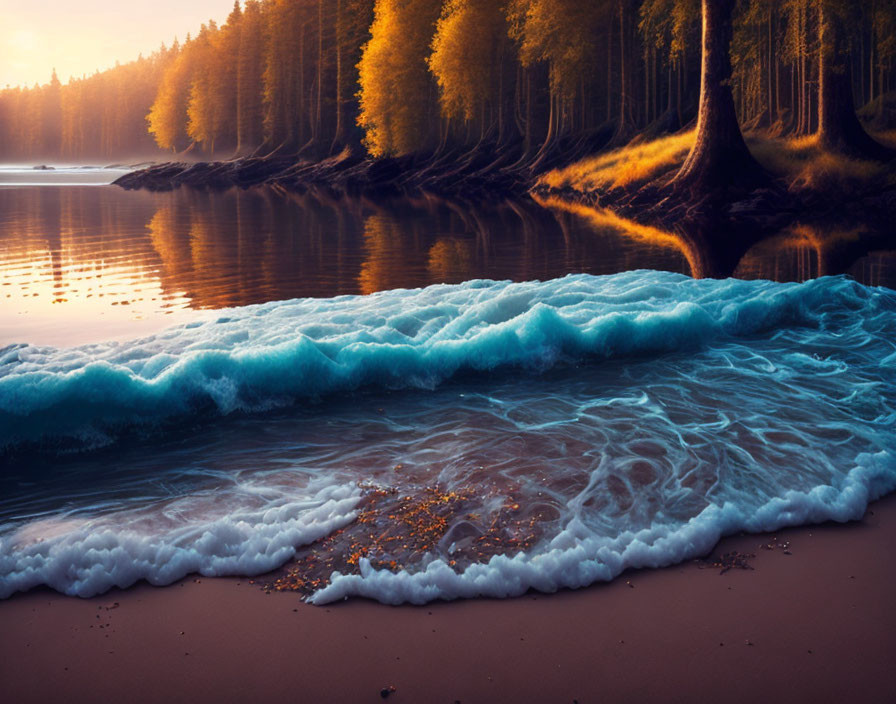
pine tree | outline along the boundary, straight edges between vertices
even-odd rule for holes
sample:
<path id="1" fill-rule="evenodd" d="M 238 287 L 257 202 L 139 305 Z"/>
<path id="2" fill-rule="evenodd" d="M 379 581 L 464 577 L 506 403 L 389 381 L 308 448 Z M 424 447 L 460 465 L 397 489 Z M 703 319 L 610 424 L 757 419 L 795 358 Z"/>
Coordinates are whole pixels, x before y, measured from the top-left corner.
<path id="1" fill-rule="evenodd" d="M 190 138 L 196 143 L 210 156 L 214 154 L 216 137 L 218 133 L 213 92 L 215 87 L 213 43 L 219 30 L 214 21 L 202 26 L 190 49 L 189 55 L 193 68 L 187 112 L 188 117 L 187 132 Z"/>
<path id="2" fill-rule="evenodd" d="M 361 56 L 361 51 L 368 37 L 373 18 L 374 0 L 336 0 L 335 31 L 335 47 L 336 81 L 334 98 L 335 102 L 336 122 L 334 133 L 333 150 L 337 151 L 346 146 L 359 146 L 363 137 L 358 129 L 357 118 L 360 111 L 358 96 L 359 71 L 358 66 Z"/>
<path id="3" fill-rule="evenodd" d="M 541 67 L 546 67 L 548 80 L 546 125 L 542 152 L 551 145 L 555 138 L 576 128 L 584 129 L 588 120 L 580 112 L 589 102 L 587 91 L 598 79 L 599 57 L 604 58 L 598 47 L 605 36 L 601 30 L 609 26 L 616 9 L 615 0 L 603 0 L 591 3 L 582 3 L 575 0 L 512 0 L 507 6 L 510 36 L 518 42 L 520 63 L 529 73 L 526 91 L 526 142 L 532 144 L 533 100 L 530 89 L 534 71 Z"/>
<path id="4" fill-rule="evenodd" d="M 161 149 L 176 151 L 184 149 L 188 146 L 187 122 L 188 118 L 188 107 L 192 77 L 192 67 L 190 61 L 191 43 L 189 39 L 182 50 L 176 43 L 172 51 L 175 57 L 163 74 L 156 98 L 147 117 L 150 132 Z"/>
<path id="5" fill-rule="evenodd" d="M 823 148 L 856 157 L 885 160 L 893 157 L 893 152 L 879 144 L 867 134 L 856 116 L 850 72 L 848 68 L 848 52 L 849 44 L 846 26 L 855 21 L 853 14 L 855 6 L 845 0 L 819 0 L 819 39 L 820 43 L 819 60 L 819 143 Z"/>
<path id="6" fill-rule="evenodd" d="M 447 0 L 436 29 L 428 64 L 438 83 L 443 114 L 448 118 L 479 124 L 480 138 L 497 119 L 499 132 L 503 133 L 507 116 L 507 88 L 513 87 L 506 68 L 506 56 L 509 50 L 507 19 L 501 6 L 489 0 Z"/>
<path id="7" fill-rule="evenodd" d="M 660 85 L 665 82 L 665 109 L 667 130 L 673 131 L 682 125 L 682 77 L 686 67 L 685 63 L 687 46 L 695 37 L 699 37 L 700 13 L 700 0 L 644 0 L 640 9 L 639 31 L 644 40 L 645 55 L 649 56 L 651 51 L 659 51 L 662 55 L 666 74 L 665 81 L 660 80 L 654 75 L 654 83 Z M 655 94 L 654 101 L 658 101 Z"/>
<path id="8" fill-rule="evenodd" d="M 60 155 L 61 151 L 62 123 L 61 117 L 62 113 L 62 86 L 55 69 L 53 69 L 50 82 L 41 89 L 41 125 L 38 140 L 37 151 L 43 156 L 51 157 Z"/>
<path id="9" fill-rule="evenodd" d="M 213 38 L 212 45 L 211 99 L 215 118 L 216 142 L 220 148 L 236 148 L 238 141 L 237 129 L 238 115 L 238 73 L 243 14 L 238 1 L 235 0 L 233 9 L 228 18 L 226 23 Z"/>
<path id="10" fill-rule="evenodd" d="M 435 86 L 426 64 L 437 21 L 441 13 L 441 2 L 437 0 L 377 0 L 370 39 L 364 47 L 359 69 L 361 109 L 357 123 L 366 130 L 366 145 L 373 156 L 410 154 L 432 145 L 434 132 L 431 125 L 437 124 L 438 110 L 435 99 Z"/>
<path id="11" fill-rule="evenodd" d="M 247 0 L 242 17 L 237 64 L 236 92 L 237 96 L 237 151 L 241 152 L 261 146 L 263 138 L 264 107 L 263 102 L 264 46 L 265 35 L 263 11 L 259 0 Z"/>
<path id="12" fill-rule="evenodd" d="M 270 0 L 266 4 L 267 40 L 264 77 L 265 131 L 267 144 L 274 149 L 296 150 L 300 146 L 299 142 L 306 136 L 305 129 L 308 119 L 305 82 L 304 45 L 310 19 L 305 2 L 293 2 L 289 0 Z"/>

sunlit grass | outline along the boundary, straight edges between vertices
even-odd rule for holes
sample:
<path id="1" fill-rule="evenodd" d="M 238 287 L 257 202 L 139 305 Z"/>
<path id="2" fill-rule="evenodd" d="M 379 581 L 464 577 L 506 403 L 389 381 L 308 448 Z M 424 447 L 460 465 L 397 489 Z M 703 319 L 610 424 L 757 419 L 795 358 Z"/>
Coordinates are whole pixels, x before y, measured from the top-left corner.
<path id="1" fill-rule="evenodd" d="M 780 179 L 792 190 L 831 190 L 841 188 L 854 189 L 875 180 L 887 179 L 896 186 L 896 175 L 885 165 L 877 162 L 852 158 L 820 149 L 816 135 L 787 138 L 771 138 L 759 133 L 747 134 L 747 143 L 754 156 L 769 173 Z M 545 174 L 538 185 L 556 189 L 571 188 L 581 192 L 604 191 L 620 188 L 634 190 L 681 167 L 694 141 L 694 130 L 647 142 L 634 144 L 583 160 Z M 896 131 L 875 134 L 875 138 L 885 144 L 896 147 Z"/>
<path id="2" fill-rule="evenodd" d="M 874 133 L 876 139 L 887 146 L 896 149 L 896 130 L 887 130 L 885 131 Z"/>
<path id="3" fill-rule="evenodd" d="M 856 159 L 820 149 L 816 135 L 786 139 L 770 139 L 755 134 L 748 138 L 750 149 L 759 162 L 772 174 L 785 180 L 793 190 L 808 189 L 823 190 L 860 184 L 880 178 L 884 173 L 886 168 L 882 163 L 866 160 Z"/>
<path id="4" fill-rule="evenodd" d="M 694 142 L 696 132 L 690 131 L 647 142 L 634 144 L 594 157 L 590 157 L 566 167 L 549 172 L 542 177 L 538 184 L 559 189 L 569 187 L 582 191 L 604 190 L 614 188 L 637 188 L 678 167 L 684 161 Z"/>

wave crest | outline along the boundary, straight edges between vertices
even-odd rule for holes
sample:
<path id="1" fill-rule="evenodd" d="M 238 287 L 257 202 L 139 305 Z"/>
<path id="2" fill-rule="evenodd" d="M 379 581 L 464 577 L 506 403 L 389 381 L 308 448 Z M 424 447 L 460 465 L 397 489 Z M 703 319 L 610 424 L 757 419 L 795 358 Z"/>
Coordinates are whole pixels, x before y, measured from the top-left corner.
<path id="1" fill-rule="evenodd" d="M 372 295 L 280 302 L 225 311 L 216 320 L 175 327 L 146 339 L 65 349 L 19 345 L 0 351 L 0 454 L 24 447 L 52 450 L 77 450 L 109 444 L 127 433 L 152 431 L 184 420 L 266 410 L 366 386 L 389 388 L 432 388 L 464 370 L 477 372 L 516 367 L 544 370 L 562 360 L 638 356 L 691 349 L 721 339 L 747 336 L 774 329 L 824 325 L 826 319 L 856 313 L 873 317 L 883 309 L 894 310 L 892 292 L 870 289 L 844 278 L 828 278 L 797 285 L 765 282 L 694 280 L 676 274 L 640 271 L 603 277 L 578 275 L 552 281 L 521 283 L 474 281 L 454 286 L 442 285 L 414 291 L 398 290 Z"/>

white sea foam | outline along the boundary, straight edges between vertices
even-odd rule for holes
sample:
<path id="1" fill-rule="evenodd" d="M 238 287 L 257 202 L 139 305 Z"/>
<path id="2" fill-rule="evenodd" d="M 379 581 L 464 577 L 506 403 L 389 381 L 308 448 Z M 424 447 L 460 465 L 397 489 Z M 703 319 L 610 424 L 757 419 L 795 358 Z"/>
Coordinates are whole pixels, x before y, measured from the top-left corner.
<path id="1" fill-rule="evenodd" d="M 213 509 L 209 515 L 197 516 L 193 505 L 187 520 L 171 525 L 164 525 L 165 508 L 161 506 L 78 521 L 38 521 L 0 539 L 0 599 L 42 584 L 68 595 L 90 597 L 116 587 L 126 588 L 143 579 L 155 585 L 167 585 L 187 575 L 196 573 L 207 576 L 240 575 L 251 576 L 271 571 L 293 556 L 297 547 L 309 544 L 354 520 L 359 491 L 355 486 L 330 486 L 306 497 L 284 496 L 251 508 L 241 508 L 228 512 Z"/>

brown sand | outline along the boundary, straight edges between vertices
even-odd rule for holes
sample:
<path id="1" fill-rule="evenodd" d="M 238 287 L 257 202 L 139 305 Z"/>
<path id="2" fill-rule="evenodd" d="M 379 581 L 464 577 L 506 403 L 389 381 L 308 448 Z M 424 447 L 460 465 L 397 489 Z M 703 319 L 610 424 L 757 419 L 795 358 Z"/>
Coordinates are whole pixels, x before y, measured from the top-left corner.
<path id="1" fill-rule="evenodd" d="M 790 553 L 758 549 L 771 536 L 746 536 L 727 539 L 718 549 L 755 552 L 754 571 L 701 569 L 693 563 L 662 570 L 629 573 L 613 583 L 579 591 L 498 601 L 484 600 L 394 608 L 356 600 L 326 607 L 305 606 L 292 594 L 266 594 L 244 579 L 200 579 L 161 589 L 144 586 L 90 600 L 69 599 L 44 590 L 0 601 L 0 702 L 337 702 L 377 702 L 384 687 L 396 687 L 388 702 L 688 702 L 699 701 L 896 702 L 896 494 L 874 505 L 863 522 L 780 531 L 779 541 L 790 541 Z"/>

